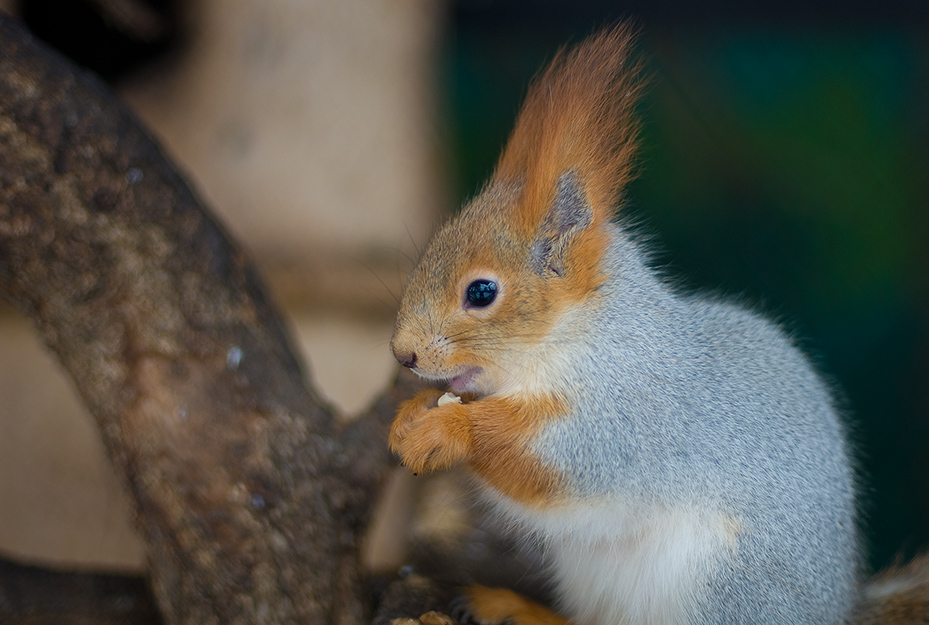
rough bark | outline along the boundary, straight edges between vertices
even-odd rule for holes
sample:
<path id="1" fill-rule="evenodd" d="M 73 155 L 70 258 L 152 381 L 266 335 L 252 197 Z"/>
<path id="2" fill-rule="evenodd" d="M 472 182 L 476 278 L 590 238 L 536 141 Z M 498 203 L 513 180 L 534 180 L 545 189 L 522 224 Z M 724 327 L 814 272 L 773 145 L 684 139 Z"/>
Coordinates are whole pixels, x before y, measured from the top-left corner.
<path id="1" fill-rule="evenodd" d="M 365 594 L 358 565 L 359 541 L 390 458 L 384 442 L 398 388 L 385 395 L 368 415 L 342 428 L 305 380 L 282 320 L 260 285 L 252 265 L 209 214 L 130 113 L 98 81 L 42 47 L 14 23 L 0 15 L 0 293 L 33 319 L 49 348 L 57 355 L 97 422 L 113 464 L 131 491 L 147 545 L 153 591 L 167 623 L 359 623 L 366 618 Z"/>

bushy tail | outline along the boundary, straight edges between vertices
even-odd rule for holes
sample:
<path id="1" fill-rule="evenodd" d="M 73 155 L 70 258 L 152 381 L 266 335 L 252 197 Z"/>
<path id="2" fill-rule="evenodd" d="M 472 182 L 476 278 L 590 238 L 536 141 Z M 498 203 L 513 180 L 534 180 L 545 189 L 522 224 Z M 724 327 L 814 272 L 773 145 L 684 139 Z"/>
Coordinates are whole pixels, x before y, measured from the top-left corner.
<path id="1" fill-rule="evenodd" d="M 894 566 L 880 573 L 866 583 L 862 604 L 854 621 L 854 625 L 914 625 L 929 624 L 929 552 L 902 566 Z"/>

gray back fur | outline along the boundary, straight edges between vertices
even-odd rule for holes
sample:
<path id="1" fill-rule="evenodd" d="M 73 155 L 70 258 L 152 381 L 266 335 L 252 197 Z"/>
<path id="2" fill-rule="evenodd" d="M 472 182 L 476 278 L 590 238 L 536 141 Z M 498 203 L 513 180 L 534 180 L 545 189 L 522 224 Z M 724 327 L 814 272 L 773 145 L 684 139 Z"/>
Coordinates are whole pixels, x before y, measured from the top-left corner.
<path id="1" fill-rule="evenodd" d="M 696 623 L 793 623 L 809 625 L 842 623 L 858 588 L 859 548 L 856 526 L 856 485 L 845 434 L 830 391 L 806 358 L 778 326 L 745 309 L 708 298 L 678 293 L 645 264 L 646 255 L 619 228 L 605 260 L 608 280 L 575 318 L 571 333 L 560 339 L 582 347 L 565 384 L 577 413 L 544 429 L 534 448 L 545 461 L 570 476 L 573 494 L 593 500 L 613 498 L 645 507 L 656 504 L 706 506 L 732 516 L 740 525 L 732 555 L 719 562 L 695 598 Z"/>

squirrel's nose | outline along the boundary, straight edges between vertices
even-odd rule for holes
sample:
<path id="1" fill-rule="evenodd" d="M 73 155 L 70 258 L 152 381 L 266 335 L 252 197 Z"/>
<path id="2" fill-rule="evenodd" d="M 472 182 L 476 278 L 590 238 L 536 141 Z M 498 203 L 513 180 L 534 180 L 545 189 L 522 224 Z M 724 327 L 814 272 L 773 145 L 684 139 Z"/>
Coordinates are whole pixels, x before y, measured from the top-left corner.
<path id="1" fill-rule="evenodd" d="M 411 340 L 405 333 L 396 330 L 390 341 L 390 349 L 396 360 L 403 366 L 411 369 L 417 367 L 417 355 L 415 349 L 415 341 Z"/>
<path id="2" fill-rule="evenodd" d="M 414 352 L 408 353 L 394 352 L 395 357 L 402 366 L 409 368 L 415 368 L 417 364 L 417 356 Z"/>

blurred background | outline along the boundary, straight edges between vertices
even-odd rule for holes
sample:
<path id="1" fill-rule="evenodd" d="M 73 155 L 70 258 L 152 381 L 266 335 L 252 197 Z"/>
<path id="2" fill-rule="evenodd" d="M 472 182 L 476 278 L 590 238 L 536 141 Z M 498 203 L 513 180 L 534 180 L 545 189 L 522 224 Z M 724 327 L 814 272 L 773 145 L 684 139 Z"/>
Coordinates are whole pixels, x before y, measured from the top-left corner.
<path id="1" fill-rule="evenodd" d="M 929 546 L 929 4 L 925 0 L 736 2 L 732 0 L 678 1 L 305 0 L 0 0 L 0 9 L 23 17 L 36 34 L 109 82 L 152 130 L 217 214 L 254 255 L 287 314 L 323 391 L 349 415 L 361 409 L 388 382 L 395 367 L 387 348 L 395 300 L 412 261 L 433 226 L 479 190 L 509 132 L 528 80 L 559 48 L 621 18 L 632 18 L 642 29 L 637 44 L 651 80 L 643 103 L 641 173 L 629 188 L 621 214 L 652 239 L 656 262 L 688 288 L 706 289 L 744 301 L 785 323 L 840 392 L 860 460 L 866 535 L 875 568 Z M 143 555 L 118 484 L 109 473 L 90 415 L 85 415 L 24 321 L 5 308 L 0 319 L 0 555 L 58 566 L 138 570 Z"/>
<path id="2" fill-rule="evenodd" d="M 621 213 L 652 239 L 656 262 L 689 288 L 709 290 L 747 302 L 781 321 L 789 328 L 842 395 L 863 473 L 865 528 L 874 567 L 929 546 L 929 3 L 801 1 L 753 2 L 461 2 L 454 9 L 441 67 L 452 183 L 458 200 L 474 193 L 492 165 L 509 130 L 526 82 L 559 45 L 628 15 L 641 26 L 639 48 L 652 81 L 640 109 L 644 120 L 640 175 L 631 186 Z"/>

